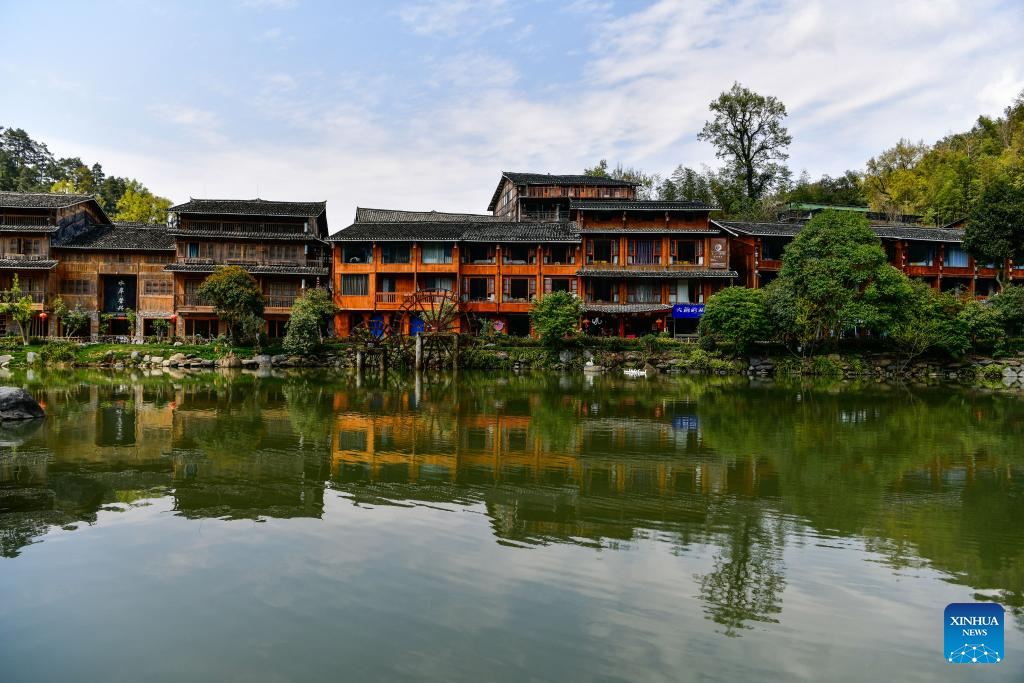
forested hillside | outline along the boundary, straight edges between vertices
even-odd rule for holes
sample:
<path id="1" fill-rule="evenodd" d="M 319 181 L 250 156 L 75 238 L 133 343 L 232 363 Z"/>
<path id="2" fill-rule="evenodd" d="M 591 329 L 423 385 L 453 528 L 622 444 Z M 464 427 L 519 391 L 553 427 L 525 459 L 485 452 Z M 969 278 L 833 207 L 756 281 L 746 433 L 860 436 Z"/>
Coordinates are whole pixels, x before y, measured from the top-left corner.
<path id="1" fill-rule="evenodd" d="M 34 140 L 25 130 L 0 126 L 0 191 L 25 191 L 83 193 L 97 195 L 100 203 L 107 215 L 116 220 L 164 223 L 170 200 L 153 194 L 139 181 L 133 178 L 106 175 L 100 163 L 86 164 L 78 157 L 56 158 L 44 143 Z"/>
<path id="2" fill-rule="evenodd" d="M 771 221 L 780 206 L 791 201 L 866 206 L 889 215 L 917 215 L 926 224 L 943 225 L 968 215 L 988 186 L 1007 184 L 1024 188 L 1024 92 L 996 118 L 981 116 L 971 128 L 930 143 L 905 139 L 867 160 L 863 169 L 854 169 L 836 177 L 824 175 L 816 179 L 804 171 L 797 178 L 785 164 L 788 136 L 780 124 L 786 116 L 786 109 L 777 99 L 758 95 L 737 84 L 710 105 L 714 118 L 707 123 L 699 138 L 711 143 L 724 163 L 721 167 L 696 169 L 680 165 L 666 177 L 620 166 L 610 169 L 605 161 L 585 171 L 597 175 L 605 174 L 637 180 L 645 197 L 665 199 L 690 199 L 706 201 L 721 206 L 727 216 Z M 747 166 L 741 145 L 731 145 L 733 140 L 747 141 L 755 151 L 764 148 L 773 153 Z M 781 138 L 758 140 L 757 123 L 775 124 L 784 134 Z M 747 183 L 748 176 L 764 181 L 758 186 Z"/>

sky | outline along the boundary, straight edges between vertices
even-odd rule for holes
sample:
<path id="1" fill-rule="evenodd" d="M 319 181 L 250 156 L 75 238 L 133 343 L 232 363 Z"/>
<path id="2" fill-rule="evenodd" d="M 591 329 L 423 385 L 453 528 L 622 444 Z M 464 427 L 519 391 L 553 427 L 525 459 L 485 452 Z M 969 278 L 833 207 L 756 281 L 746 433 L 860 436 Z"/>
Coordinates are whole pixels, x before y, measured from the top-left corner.
<path id="1" fill-rule="evenodd" d="M 483 212 L 503 170 L 575 174 L 603 159 L 667 175 L 678 165 L 717 165 L 713 148 L 697 139 L 712 99 L 735 82 L 782 100 L 788 109 L 790 168 L 816 176 L 863 168 L 869 158 L 903 138 L 929 141 L 970 127 L 979 114 L 998 115 L 1024 88 L 1024 6 L 1020 0 L 731 0 L 378 0 L 374 2 L 319 2 L 308 0 L 135 1 L 79 2 L 0 0 L 5 52 L 0 64 L 0 126 L 22 127 L 56 154 L 101 162 L 108 174 L 137 177 L 155 192 L 178 202 L 194 197 L 327 201 L 331 232 L 351 224 L 355 206 Z"/>

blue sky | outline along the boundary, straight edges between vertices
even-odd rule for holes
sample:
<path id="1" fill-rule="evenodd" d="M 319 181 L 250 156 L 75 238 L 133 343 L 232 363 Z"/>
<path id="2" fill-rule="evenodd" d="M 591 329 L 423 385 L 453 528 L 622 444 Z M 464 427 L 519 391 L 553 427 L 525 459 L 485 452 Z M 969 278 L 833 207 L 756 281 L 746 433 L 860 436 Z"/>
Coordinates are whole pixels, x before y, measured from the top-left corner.
<path id="1" fill-rule="evenodd" d="M 903 137 L 928 140 L 969 126 L 979 113 L 998 114 L 1024 86 L 1024 2 L 745 0 L 718 2 L 699 0 L 418 0 L 332 3 L 303 0 L 44 2 L 0 0 L 6 57 L 0 64 L 0 124 L 24 128 L 58 154 L 102 162 L 109 173 L 137 176 L 153 190 L 181 202 L 190 196 L 328 200 L 332 231 L 349 224 L 356 206 L 483 212 L 501 170 L 577 172 L 601 158 L 667 174 L 677 165 L 715 164 L 712 149 L 696 140 L 711 99 L 735 81 L 782 99 L 790 110 L 791 167 L 818 175 L 862 167 L 868 158 Z"/>

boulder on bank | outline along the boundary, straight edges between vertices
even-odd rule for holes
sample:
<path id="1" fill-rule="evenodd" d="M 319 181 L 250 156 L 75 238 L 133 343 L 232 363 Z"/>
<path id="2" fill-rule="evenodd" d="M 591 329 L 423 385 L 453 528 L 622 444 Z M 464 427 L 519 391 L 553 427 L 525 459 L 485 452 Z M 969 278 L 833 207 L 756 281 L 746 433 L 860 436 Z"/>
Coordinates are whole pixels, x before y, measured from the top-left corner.
<path id="1" fill-rule="evenodd" d="M 0 421 L 14 421 L 38 419 L 45 417 L 45 413 L 37 401 L 24 389 L 17 387 L 0 387 Z"/>

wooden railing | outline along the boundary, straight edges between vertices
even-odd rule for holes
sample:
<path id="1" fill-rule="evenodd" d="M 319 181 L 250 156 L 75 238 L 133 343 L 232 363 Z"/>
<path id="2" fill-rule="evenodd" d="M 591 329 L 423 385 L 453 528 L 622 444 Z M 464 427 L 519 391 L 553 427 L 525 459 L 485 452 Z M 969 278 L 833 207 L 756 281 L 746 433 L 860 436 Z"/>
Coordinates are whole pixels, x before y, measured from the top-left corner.
<path id="1" fill-rule="evenodd" d="M 55 224 L 49 216 L 34 216 L 16 215 L 0 214 L 0 224 L 12 226 L 24 226 L 28 227 L 45 226 L 51 226 Z"/>
<path id="2" fill-rule="evenodd" d="M 249 266 L 281 266 L 325 268 L 329 267 L 330 262 L 329 258 L 278 259 L 243 259 L 200 257 L 179 257 L 176 262 L 181 264 L 202 265 L 236 265 L 244 267 Z"/>
<path id="3" fill-rule="evenodd" d="M 176 306 L 181 307 L 195 307 L 210 306 L 211 304 L 197 294 L 189 292 L 182 294 L 180 294 L 175 298 Z"/>
<path id="4" fill-rule="evenodd" d="M 33 303 L 37 303 L 41 304 L 46 302 L 46 292 L 33 290 L 31 291 L 24 291 L 24 290 L 19 293 L 19 298 L 24 297 L 29 297 Z M 12 293 L 8 290 L 4 291 L 0 291 L 0 297 L 6 297 L 11 296 Z"/>
<path id="5" fill-rule="evenodd" d="M 197 221 L 189 220 L 182 222 L 177 231 L 183 232 L 198 231 L 210 231 L 232 233 L 281 233 L 301 235 L 311 233 L 311 228 L 307 229 L 305 225 L 290 223 L 268 222 L 232 222 L 210 221 Z"/>
<path id="6" fill-rule="evenodd" d="M 35 261 L 41 261 L 50 259 L 49 255 L 38 254 L 10 253 L 0 252 L 0 258 L 12 260 Z"/>
<path id="7" fill-rule="evenodd" d="M 265 306 L 271 308 L 291 308 L 299 296 L 293 295 L 289 296 L 283 295 L 269 295 L 265 297 Z"/>
<path id="8" fill-rule="evenodd" d="M 599 270 L 637 270 L 655 272 L 679 272 L 684 273 L 689 270 L 705 270 L 708 266 L 689 264 L 683 264 L 679 263 L 671 264 L 629 264 L 625 265 L 616 263 L 589 263 L 584 266 L 586 269 Z"/>

